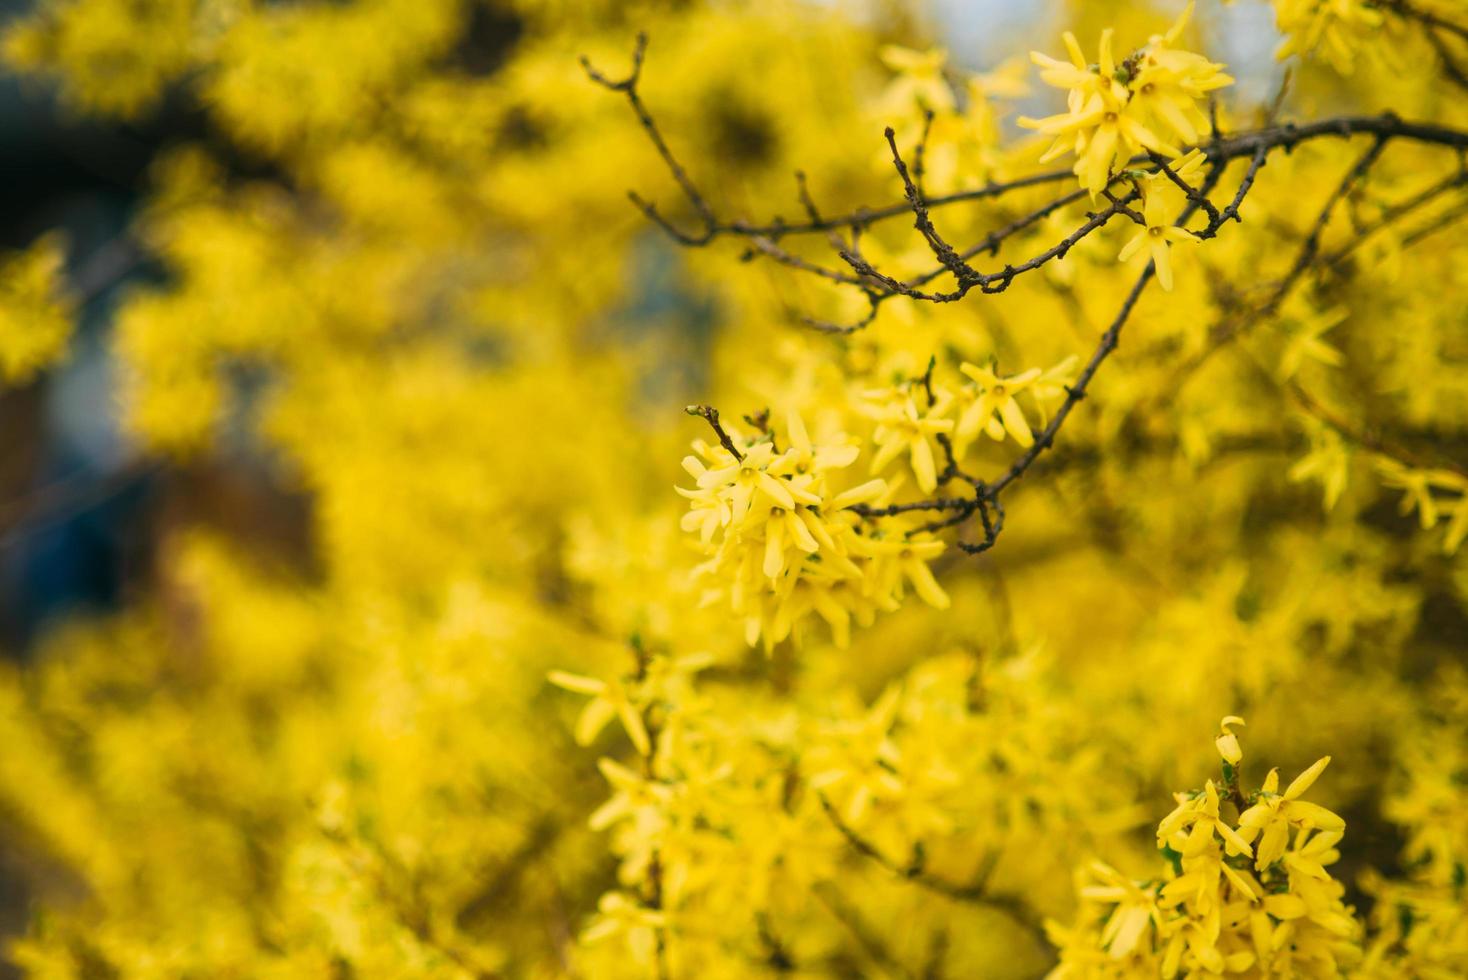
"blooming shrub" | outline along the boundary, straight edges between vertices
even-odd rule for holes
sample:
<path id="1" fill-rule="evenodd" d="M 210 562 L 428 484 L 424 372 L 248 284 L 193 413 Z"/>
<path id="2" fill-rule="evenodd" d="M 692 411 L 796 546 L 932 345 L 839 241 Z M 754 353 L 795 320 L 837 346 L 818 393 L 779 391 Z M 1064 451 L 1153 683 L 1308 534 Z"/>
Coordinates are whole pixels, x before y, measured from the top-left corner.
<path id="1" fill-rule="evenodd" d="M 31 660 L 0 671 L 0 838 L 22 861 L 32 912 L 7 955 L 34 977 L 509 976 L 1456 976 L 1468 972 L 1468 674 L 1468 462 L 1467 243 L 1468 17 L 1454 0 L 1273 0 L 1282 70 L 1250 60 L 1237 4 L 1060 3 L 1035 25 L 1039 83 L 1032 87 L 1020 28 L 997 65 L 939 48 L 908 5 L 482 0 L 238 2 L 43 0 L 6 28 L 6 62 L 73 112 L 137 121 L 172 96 L 198 106 L 212 138 L 168 149 L 126 239 L 163 274 L 126 285 L 108 343 L 121 377 L 116 412 L 140 452 L 166 470 L 248 447 L 274 482 L 310 500 L 308 557 L 274 555 L 206 523 L 167 534 L 154 578 L 120 611 L 57 625 Z M 0 379 L 23 385 L 62 360 L 75 305 L 57 237 L 0 260 Z M 1269 82 L 1263 101 L 1234 80 Z"/>

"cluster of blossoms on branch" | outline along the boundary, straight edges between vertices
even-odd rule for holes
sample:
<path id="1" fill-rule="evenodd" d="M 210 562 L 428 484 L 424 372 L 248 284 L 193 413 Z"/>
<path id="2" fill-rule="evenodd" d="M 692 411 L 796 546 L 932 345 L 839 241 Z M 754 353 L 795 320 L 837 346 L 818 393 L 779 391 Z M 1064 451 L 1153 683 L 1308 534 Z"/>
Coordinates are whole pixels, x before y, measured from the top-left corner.
<path id="1" fill-rule="evenodd" d="M 1329 764 L 1329 756 L 1318 760 L 1281 790 L 1278 769 L 1271 769 L 1257 790 L 1246 790 L 1241 778 L 1242 750 L 1232 727 L 1244 724 L 1241 718 L 1225 717 L 1216 744 L 1223 763 L 1221 781 L 1207 780 L 1201 789 L 1176 794 L 1177 807 L 1157 825 L 1157 845 L 1164 859 L 1155 878 L 1137 881 L 1102 863 L 1093 863 L 1078 875 L 1079 912 L 1074 927 L 1049 926 L 1062 958 L 1052 977 L 1152 977 L 1237 975 L 1260 976 L 1334 976 L 1359 961 L 1359 924 L 1343 901 L 1344 887 L 1327 869 L 1339 859 L 1345 823 L 1336 813 L 1302 798 Z"/>
<path id="2" fill-rule="evenodd" d="M 1192 10 L 1192 4 L 1166 34 L 1153 36 L 1147 44 L 1118 62 L 1114 58 L 1112 30 L 1103 31 L 1097 63 L 1088 63 L 1074 34 L 1063 35 L 1071 61 L 1065 62 L 1036 51 L 1032 55 L 1044 82 L 1067 91 L 1068 112 L 1038 120 L 1021 118 L 1020 123 L 1056 138 L 1042 162 L 1073 151 L 1077 159 L 1073 171 L 1094 199 L 1135 154 L 1149 151 L 1171 157 L 1181 156 L 1179 145 L 1193 145 L 1212 128 L 1202 106 L 1209 93 L 1232 83 L 1233 79 L 1222 71 L 1223 66 L 1175 46 Z"/>
<path id="3" fill-rule="evenodd" d="M 766 649 L 792 635 L 799 639 L 802 621 L 814 615 L 825 621 L 839 647 L 849 644 L 851 624 L 871 625 L 877 612 L 896 610 L 909 587 L 933 608 L 946 609 L 950 601 L 929 566 L 947 547 L 936 533 L 955 523 L 941 512 L 962 509 L 958 500 L 930 497 L 942 485 L 966 479 L 963 468 L 981 441 L 1013 442 L 1028 450 L 1036 444 L 1032 416 L 1043 429 L 1076 373 L 1076 358 L 1070 357 L 1047 369 L 1033 368 L 1011 376 L 1000 375 L 993 364 L 960 363 L 952 381 L 935 378 L 935 361 L 923 375 L 887 387 L 863 389 L 851 415 L 851 428 L 865 430 L 865 438 L 841 430 L 815 442 L 798 410 L 789 412 L 779 435 L 768 411 L 747 420 L 755 425 L 749 434 L 720 420 L 716 410 L 694 405 L 688 412 L 708 418 L 720 438 L 716 441 L 696 440 L 682 465 L 696 485 L 676 488 L 690 503 L 681 523 L 708 557 L 695 571 L 707 603 L 724 602 L 745 624 L 747 643 L 763 639 Z"/>
<path id="4" fill-rule="evenodd" d="M 744 699 L 739 691 L 721 691 L 708 658 L 658 651 L 637 640 L 629 673 L 610 681 L 553 671 L 551 683 L 586 697 L 576 727 L 578 742 L 591 744 L 614 717 L 623 730 L 612 743 L 632 748 L 628 762 L 607 755 L 597 760 L 608 794 L 589 819 L 593 829 L 606 832 L 618 860 L 616 885 L 602 895 L 579 940 L 597 957 L 631 957 L 630 976 L 698 976 L 731 927 L 748 926 L 756 959 L 779 962 L 818 955 L 800 937 L 805 922 L 843 913 L 849 898 L 831 887 L 854 872 L 875 892 L 916 890 L 999 913 L 1039 943 L 1041 923 L 999 881 L 1013 857 L 1039 850 L 1060 869 L 1127 811 L 1106 781 L 1100 757 L 1042 696 L 1037 683 L 1052 676 L 1053 662 L 1035 649 L 1000 664 L 957 648 L 930 657 L 865 703 L 838 691 L 802 717 L 778 710 L 753 727 L 730 724 Z M 1055 844 L 1063 828 L 1071 843 Z"/>
<path id="5" fill-rule="evenodd" d="M 849 643 L 851 619 L 868 626 L 878 610 L 896 609 L 908 582 L 928 604 L 945 609 L 949 601 L 927 565 L 945 546 L 929 534 L 907 534 L 916 522 L 908 518 L 909 528 L 867 529 L 854 509 L 863 504 L 885 504 L 896 487 L 879 478 L 858 483 L 842 477 L 861 452 L 851 439 L 814 445 L 798 412 L 790 414 L 785 428 L 786 448 L 778 452 L 772 430 L 749 438 L 720 429 L 723 443 L 694 442 L 697 455 L 686 457 L 683 465 L 697 486 L 677 490 L 691 502 L 683 521 L 684 530 L 696 530 L 709 558 L 694 573 L 710 583 L 705 601 L 727 598 L 733 612 L 746 622 L 746 640 L 753 645 L 762 635 L 767 648 L 791 635 L 802 618 L 813 612 L 827 622 L 838 645 Z M 927 429 L 915 412 L 905 419 L 915 439 Z"/>

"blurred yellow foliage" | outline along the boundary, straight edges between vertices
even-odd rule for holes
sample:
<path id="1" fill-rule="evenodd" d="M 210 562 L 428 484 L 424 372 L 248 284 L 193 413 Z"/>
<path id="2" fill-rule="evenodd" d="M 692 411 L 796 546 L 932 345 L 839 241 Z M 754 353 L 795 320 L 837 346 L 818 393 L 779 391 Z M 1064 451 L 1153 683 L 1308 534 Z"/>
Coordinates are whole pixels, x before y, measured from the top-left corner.
<path id="1" fill-rule="evenodd" d="M 40 237 L 25 250 L 0 257 L 0 380 L 10 383 L 24 383 L 65 354 L 72 327 L 73 304 L 68 294 L 63 275 L 64 255 L 60 238 L 52 233 Z"/>

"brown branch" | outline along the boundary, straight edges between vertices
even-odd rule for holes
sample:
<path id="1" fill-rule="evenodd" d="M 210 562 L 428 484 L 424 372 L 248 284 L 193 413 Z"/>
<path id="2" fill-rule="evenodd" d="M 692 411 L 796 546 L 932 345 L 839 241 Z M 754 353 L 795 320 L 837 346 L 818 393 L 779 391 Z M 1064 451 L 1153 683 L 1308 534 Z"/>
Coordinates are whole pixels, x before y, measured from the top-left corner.
<path id="1" fill-rule="evenodd" d="M 742 461 L 744 457 L 736 447 L 733 441 L 721 424 L 719 411 L 710 405 L 688 405 L 685 409 L 687 415 L 704 418 L 714 431 L 723 447 L 738 461 Z"/>
<path id="2" fill-rule="evenodd" d="M 1135 282 L 1075 383 L 1067 387 L 1065 400 L 1031 447 L 999 479 L 989 486 L 987 496 L 992 502 L 1009 485 L 1020 478 L 1039 456 L 1053 445 L 1054 438 L 1075 406 L 1085 398 L 1090 383 L 1100 366 L 1118 345 L 1120 334 L 1146 286 L 1155 274 L 1155 263 L 1149 262 Z M 1214 167 L 1199 190 L 1192 197 L 1175 222 L 1176 227 L 1183 227 L 1201 205 L 1221 177 L 1221 168 Z M 1214 231 L 1228 219 L 1222 214 L 1215 211 L 1216 218 L 1210 220 L 1209 228 Z M 1249 188 L 1243 184 L 1231 207 L 1236 211 L 1238 203 Z M 1248 181 L 1258 168 L 1251 168 Z"/>
<path id="3" fill-rule="evenodd" d="M 1447 43 L 1435 30 L 1428 30 L 1426 34 L 1427 40 L 1438 56 L 1444 73 L 1448 79 L 1460 88 L 1468 90 L 1468 70 L 1458 63 L 1458 58 L 1449 48 Z"/>
<path id="4" fill-rule="evenodd" d="M 937 231 L 933 224 L 922 194 L 909 171 L 896 144 L 894 128 L 887 127 L 884 134 L 892 156 L 894 166 L 903 184 L 907 200 L 915 218 L 915 226 L 928 244 L 934 255 L 961 285 L 979 281 L 981 277 L 976 271 L 960 258 L 956 252 Z M 921 143 L 918 154 L 921 160 Z"/>
<path id="5" fill-rule="evenodd" d="M 656 123 L 637 92 L 649 39 L 644 31 L 637 35 L 630 73 L 621 81 L 613 81 L 594 68 L 587 57 L 581 56 L 581 64 L 591 79 L 611 91 L 624 94 L 642 126 L 673 177 L 690 203 L 698 213 L 705 228 L 700 234 L 688 234 L 680 231 L 661 216 L 654 205 L 644 201 L 634 192 L 629 192 L 629 197 L 644 214 L 684 245 L 700 245 L 712 240 L 719 232 L 714 212 L 666 143 Z"/>
<path id="6" fill-rule="evenodd" d="M 586 57 L 580 59 L 591 80 L 607 89 L 624 95 L 666 166 L 703 223 L 703 230 L 696 234 L 682 232 L 665 221 L 655 207 L 633 193 L 632 198 L 640 210 L 682 244 L 699 247 L 725 235 L 778 238 L 791 234 L 825 233 L 856 225 L 867 225 L 911 212 L 909 201 L 880 208 L 862 208 L 840 215 L 813 218 L 803 223 L 771 222 L 759 225 L 741 220 L 721 221 L 668 146 L 638 90 L 647 44 L 646 34 L 639 34 L 632 58 L 632 70 L 625 79 L 612 80 L 594 68 Z M 1271 126 L 1225 138 L 1216 137 L 1189 149 L 1201 149 L 1215 166 L 1236 158 L 1253 156 L 1258 150 L 1291 149 L 1300 143 L 1324 137 L 1348 138 L 1361 133 L 1457 148 L 1468 148 L 1468 131 L 1427 123 L 1406 121 L 1392 113 L 1375 116 L 1342 116 L 1309 123 Z M 1001 197 L 1015 191 L 1073 179 L 1073 171 L 1056 169 L 1005 182 L 991 182 L 981 187 L 923 199 L 928 210 L 953 204 Z M 1138 154 L 1127 165 L 1148 163 L 1148 154 Z"/>
<path id="7" fill-rule="evenodd" d="M 1442 30 L 1468 41 L 1468 25 L 1460 24 L 1446 19 L 1430 11 L 1423 10 L 1404 0 L 1379 0 L 1381 6 L 1397 14 L 1404 19 L 1414 21 L 1429 29 L 1429 34 L 1436 30 Z"/>
<path id="8" fill-rule="evenodd" d="M 1012 464 L 1008 471 L 989 487 L 989 495 L 992 500 L 1009 485 L 1022 477 L 1038 456 L 1052 446 L 1056 435 L 1075 406 L 1086 397 L 1087 388 L 1100 366 L 1118 345 L 1121 331 L 1140 298 L 1143 291 L 1155 274 L 1155 265 L 1149 262 L 1127 295 L 1113 320 L 1074 385 L 1068 387 L 1066 397 L 1054 416 L 1028 450 Z"/>
<path id="9" fill-rule="evenodd" d="M 1166 397 L 1175 394 L 1213 354 L 1254 324 L 1274 314 L 1314 263 L 1319 253 L 1321 238 L 1338 204 L 1365 175 L 1384 149 L 1389 140 L 1379 135 L 1341 179 L 1318 212 L 1299 248 L 1289 270 L 1262 305 L 1249 315 L 1227 318 L 1215 325 L 1209 334 L 1209 344 L 1180 367 L 1166 390 Z"/>
<path id="10" fill-rule="evenodd" d="M 1183 191 L 1186 198 L 1204 210 L 1209 219 L 1210 226 L 1219 227 L 1224 223 L 1219 211 L 1204 194 L 1194 188 L 1175 172 L 1162 155 L 1154 152 L 1149 152 L 1149 159 L 1171 183 Z M 1262 159 L 1256 150 L 1256 159 Z"/>

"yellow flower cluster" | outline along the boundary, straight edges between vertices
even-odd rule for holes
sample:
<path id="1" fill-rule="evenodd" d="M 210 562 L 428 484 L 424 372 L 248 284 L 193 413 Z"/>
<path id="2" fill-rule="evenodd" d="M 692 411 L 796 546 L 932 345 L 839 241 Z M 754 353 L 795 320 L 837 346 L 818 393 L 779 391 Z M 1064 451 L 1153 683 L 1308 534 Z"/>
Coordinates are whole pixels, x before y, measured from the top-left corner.
<path id="1" fill-rule="evenodd" d="M 1103 31 L 1097 63 L 1088 63 L 1074 34 L 1063 35 L 1071 60 L 1066 63 L 1037 51 L 1031 54 L 1045 83 L 1068 90 L 1068 112 L 1040 120 L 1022 118 L 1019 123 L 1056 138 L 1042 159 L 1049 160 L 1071 151 L 1077 156 L 1074 172 L 1093 197 L 1106 187 L 1114 173 L 1139 152 L 1151 151 L 1174 157 L 1180 155 L 1178 144 L 1195 144 L 1211 127 L 1201 104 L 1209 92 L 1231 84 L 1233 79 L 1222 71 L 1223 66 L 1175 46 L 1192 10 L 1192 3 L 1167 33 L 1153 36 L 1147 44 L 1118 62 L 1114 56 L 1112 30 Z"/>
<path id="2" fill-rule="evenodd" d="M 697 485 L 677 490 L 691 502 L 682 526 L 696 532 L 709 557 L 695 572 L 710 584 L 705 601 L 727 598 L 734 613 L 746 621 L 746 641 L 753 645 L 762 635 L 767 649 L 793 633 L 801 620 L 813 612 L 827 622 L 838 645 L 849 643 L 851 620 L 869 626 L 878 610 L 896 609 L 907 582 L 928 604 L 945 609 L 949 601 L 927 565 L 945 549 L 943 543 L 926 534 L 909 535 L 866 527 L 852 508 L 862 504 L 884 503 L 891 489 L 882 478 L 840 489 L 842 472 L 858 459 L 859 447 L 848 440 L 814 444 L 798 412 L 789 414 L 785 431 L 788 447 L 777 452 L 773 432 L 754 437 L 731 436 L 731 447 L 699 441 L 694 444 L 697 455 L 686 457 L 682 465 Z"/>
<path id="3" fill-rule="evenodd" d="M 1359 961 L 1359 925 L 1342 899 L 1344 888 L 1327 870 L 1341 856 L 1336 847 L 1344 835 L 1345 822 L 1332 811 L 1302 798 L 1330 761 L 1322 757 L 1280 792 L 1278 770 L 1272 768 L 1257 791 L 1245 791 L 1239 774 L 1243 754 L 1232 727 L 1244 724 L 1241 718 L 1225 717 L 1216 746 L 1223 761 L 1223 782 L 1207 781 L 1201 790 L 1176 795 L 1177 805 L 1157 826 L 1157 844 L 1168 863 L 1158 878 L 1139 882 L 1098 861 L 1078 875 L 1081 909 L 1075 927 L 1049 926 L 1062 955 L 1052 977 L 1172 977 L 1177 975 L 1332 976 Z"/>
<path id="4" fill-rule="evenodd" d="M 1074 375 L 1076 358 L 1070 357 L 1048 369 L 1033 368 L 1012 376 L 1000 376 L 993 367 L 960 362 L 961 383 L 947 383 L 928 374 L 890 387 L 862 389 L 857 414 L 871 425 L 867 441 L 841 431 L 821 443 L 813 440 L 799 412 L 787 413 L 784 436 L 778 439 L 767 415 L 753 435 L 726 425 L 729 444 L 698 439 L 682 465 L 696 486 L 676 490 L 690 502 L 681 524 L 708 557 L 694 572 L 705 587 L 704 602 L 724 602 L 743 620 L 748 644 L 763 639 L 767 649 L 789 636 L 800 636 L 800 623 L 814 614 L 827 623 L 839 647 L 849 644 L 851 624 L 870 626 L 877 612 L 897 609 L 908 587 L 932 607 L 945 609 L 950 601 L 928 565 L 945 551 L 945 544 L 922 526 L 941 514 L 920 509 L 884 514 L 874 521 L 861 511 L 932 498 L 950 465 L 961 465 L 981 437 L 1029 448 L 1036 440 L 1020 396 L 1034 404 L 1031 412 L 1043 426 Z M 869 479 L 859 483 L 850 473 L 866 447 Z M 906 462 L 905 471 L 883 478 L 900 459 Z"/>
<path id="5" fill-rule="evenodd" d="M 0 382 L 24 383 L 62 356 L 71 333 L 73 305 L 65 290 L 62 275 L 64 257 L 59 236 L 46 233 L 26 249 L 0 258 Z"/>
<path id="6" fill-rule="evenodd" d="M 1045 426 L 1051 410 L 1064 398 L 1066 386 L 1074 379 L 1077 359 L 1071 355 L 1048 369 L 1034 368 L 1007 377 L 998 373 L 995 365 L 961 362 L 957 368 L 963 379 L 947 380 L 929 373 L 924 378 L 888 387 L 862 390 L 859 411 L 873 421 L 871 473 L 886 472 L 894 462 L 905 457 L 917 488 L 923 494 L 932 494 L 939 484 L 940 462 L 963 463 L 971 456 L 982 436 L 999 443 L 1011 439 L 1022 448 L 1030 448 L 1036 439 L 1030 418 Z M 1022 396 L 1033 406 L 1028 414 L 1018 398 Z M 906 473 L 897 482 L 905 481 Z"/>
<path id="7" fill-rule="evenodd" d="M 883 877 L 861 875 L 862 862 L 889 860 L 926 875 L 913 856 L 927 855 L 944 876 L 924 880 L 959 887 L 967 880 L 1001 875 L 1054 876 L 1090 842 L 1127 817 L 1081 729 L 1046 704 L 1041 685 L 1056 679 L 1054 664 L 1033 649 L 999 664 L 958 649 L 931 656 L 865 703 L 845 687 L 812 691 L 799 716 L 750 704 L 746 692 L 725 689 L 711 672 L 695 675 L 708 660 L 637 651 L 637 668 L 614 683 L 555 671 L 551 683 L 587 696 L 577 734 L 595 737 L 587 719 L 622 717 L 633 759 L 599 758 L 598 765 L 610 793 L 588 818 L 591 829 L 606 836 L 619 861 L 616 885 L 600 895 L 579 936 L 589 970 L 636 977 L 665 969 L 672 975 L 747 975 L 748 964 L 728 959 L 721 937 L 742 926 L 753 908 L 772 939 L 820 929 L 827 893 L 855 872 L 866 887 L 855 891 L 877 898 L 905 886 L 900 877 L 873 864 Z M 957 943 L 979 976 L 987 973 L 976 953 L 991 945 L 989 968 L 1014 955 L 978 937 Z M 877 858 L 849 851 L 859 839 Z"/>

